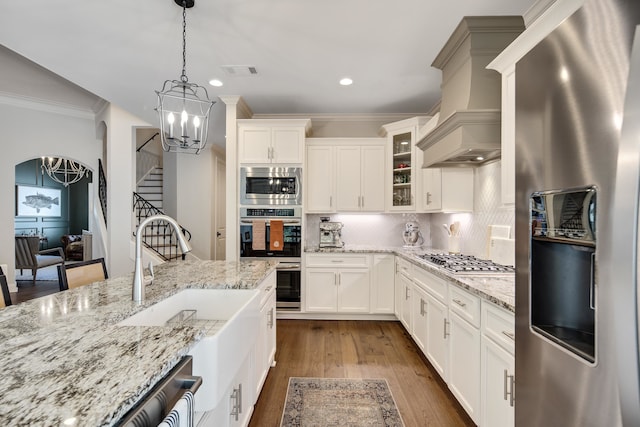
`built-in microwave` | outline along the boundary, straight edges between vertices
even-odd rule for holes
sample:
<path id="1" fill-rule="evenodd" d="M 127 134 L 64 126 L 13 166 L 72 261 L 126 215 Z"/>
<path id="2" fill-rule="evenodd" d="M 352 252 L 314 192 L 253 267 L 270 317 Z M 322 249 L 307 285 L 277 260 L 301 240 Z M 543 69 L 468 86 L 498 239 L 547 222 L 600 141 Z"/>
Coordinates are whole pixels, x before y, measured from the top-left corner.
<path id="1" fill-rule="evenodd" d="M 240 205 L 302 205 L 302 189 L 301 168 L 289 167 L 242 167 L 240 171 Z"/>

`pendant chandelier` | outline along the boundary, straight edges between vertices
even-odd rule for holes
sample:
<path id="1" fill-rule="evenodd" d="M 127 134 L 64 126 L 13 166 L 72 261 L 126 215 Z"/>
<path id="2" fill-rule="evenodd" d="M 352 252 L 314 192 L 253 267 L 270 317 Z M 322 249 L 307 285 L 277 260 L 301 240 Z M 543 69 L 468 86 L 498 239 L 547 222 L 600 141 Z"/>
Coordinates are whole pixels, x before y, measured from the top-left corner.
<path id="1" fill-rule="evenodd" d="M 45 171 L 49 177 L 56 182 L 61 184 L 66 187 L 79 181 L 85 176 L 87 169 L 79 163 L 69 159 L 48 157 L 49 158 L 42 157 L 42 162 L 41 169 L 44 176 Z"/>
<path id="2" fill-rule="evenodd" d="M 215 102 L 210 100 L 206 89 L 194 83 L 189 83 L 186 73 L 186 9 L 194 6 L 194 0 L 174 0 L 174 2 L 183 8 L 183 27 L 182 38 L 183 42 L 182 57 L 182 73 L 179 80 L 166 80 L 161 91 L 156 91 L 158 102 L 156 110 L 159 114 L 162 146 L 165 151 L 190 153 L 197 154 L 205 147 L 207 138 L 210 111 Z"/>

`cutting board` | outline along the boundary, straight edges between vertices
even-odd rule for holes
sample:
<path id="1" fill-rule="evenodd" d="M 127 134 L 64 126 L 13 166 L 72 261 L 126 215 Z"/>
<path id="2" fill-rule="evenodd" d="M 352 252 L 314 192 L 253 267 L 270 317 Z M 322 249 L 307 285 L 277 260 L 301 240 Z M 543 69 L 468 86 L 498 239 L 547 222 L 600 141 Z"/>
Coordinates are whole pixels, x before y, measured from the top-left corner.
<path id="1" fill-rule="evenodd" d="M 489 236 L 492 237 L 506 238 L 507 240 L 510 236 L 510 229 L 511 227 L 507 225 L 489 225 Z"/>
<path id="2" fill-rule="evenodd" d="M 498 237 L 492 237 L 490 240 L 490 259 L 495 262 L 502 265 L 506 265 L 515 266 L 515 240 L 506 238 Z"/>

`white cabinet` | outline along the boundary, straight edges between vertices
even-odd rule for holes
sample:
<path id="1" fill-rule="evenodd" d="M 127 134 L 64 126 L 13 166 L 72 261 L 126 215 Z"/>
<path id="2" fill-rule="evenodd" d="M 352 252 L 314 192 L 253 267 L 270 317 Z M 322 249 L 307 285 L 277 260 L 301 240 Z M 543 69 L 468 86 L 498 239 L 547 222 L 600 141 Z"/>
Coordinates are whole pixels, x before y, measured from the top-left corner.
<path id="1" fill-rule="evenodd" d="M 454 395 L 474 421 L 478 424 L 480 411 L 480 302 L 479 298 L 455 286 L 449 286 L 449 324 L 450 328 L 449 345 L 449 373 L 448 386 Z"/>
<path id="2" fill-rule="evenodd" d="M 261 286 L 260 289 L 261 293 L 260 314 L 260 331 L 256 342 L 255 357 L 255 397 L 259 395 L 268 374 L 270 367 L 275 366 L 276 336 L 275 318 L 276 302 L 276 277 L 274 272 Z"/>
<path id="3" fill-rule="evenodd" d="M 515 382 L 514 349 L 514 314 L 509 312 L 490 303 L 482 301 L 481 372 L 481 426 L 514 427 Z"/>
<path id="4" fill-rule="evenodd" d="M 419 210 L 426 212 L 473 212 L 474 170 L 471 168 L 427 168 L 421 169 L 422 181 L 421 194 L 420 201 L 421 205 Z"/>
<path id="5" fill-rule="evenodd" d="M 414 284 L 412 299 L 413 304 L 412 315 L 412 330 L 411 334 L 414 340 L 423 353 L 426 355 L 426 346 L 428 334 L 427 317 L 427 312 L 428 302 L 426 290 L 417 284 Z"/>
<path id="6" fill-rule="evenodd" d="M 306 183 L 306 195 L 305 208 L 306 212 L 328 213 L 335 212 L 379 212 L 384 211 L 385 204 L 383 187 L 384 183 L 385 147 L 383 138 L 317 138 L 307 140 Z"/>
<path id="7" fill-rule="evenodd" d="M 308 254 L 306 258 L 305 281 L 305 311 L 310 312 L 341 313 L 370 313 L 370 268 L 368 255 L 342 254 L 338 255 L 314 254 Z"/>
<path id="8" fill-rule="evenodd" d="M 382 190 L 384 182 L 382 171 L 384 167 L 384 146 L 336 146 L 336 189 L 337 211 L 341 212 L 358 211 L 384 211 L 384 194 Z"/>
<path id="9" fill-rule="evenodd" d="M 310 120 L 274 120 L 252 119 L 250 120 L 238 120 L 238 160 L 240 164 L 302 164 L 304 160 L 304 143 L 306 132 L 310 127 Z"/>
<path id="10" fill-rule="evenodd" d="M 399 258 L 396 258 L 397 267 L 395 290 L 395 309 L 396 315 L 407 331 L 411 332 L 411 314 L 412 308 L 411 304 L 412 286 L 411 276 L 412 272 L 411 264 L 406 261 Z"/>
<path id="11" fill-rule="evenodd" d="M 420 166 L 417 160 L 416 149 L 415 145 L 418 128 L 424 125 L 431 117 L 416 117 L 388 124 L 381 127 L 387 136 L 388 151 L 385 175 L 385 191 L 387 195 L 387 211 L 416 211 L 417 175 L 416 171 Z"/>
<path id="12" fill-rule="evenodd" d="M 324 213 L 331 213 L 336 211 L 335 196 L 335 147 L 328 145 L 310 145 L 308 144 L 306 148 L 306 155 L 304 203 L 306 212 L 311 213 L 315 212 Z"/>
<path id="13" fill-rule="evenodd" d="M 394 278 L 395 256 L 391 254 L 374 254 L 373 257 L 371 283 L 370 303 L 371 313 L 380 314 L 386 313 L 390 314 L 394 314 Z"/>
<path id="14" fill-rule="evenodd" d="M 442 302 L 438 300 L 428 293 L 427 295 L 427 330 L 426 355 L 433 366 L 446 383 L 448 380 L 448 353 L 449 349 L 448 342 L 448 337 L 450 332 L 448 310 L 447 306 Z"/>

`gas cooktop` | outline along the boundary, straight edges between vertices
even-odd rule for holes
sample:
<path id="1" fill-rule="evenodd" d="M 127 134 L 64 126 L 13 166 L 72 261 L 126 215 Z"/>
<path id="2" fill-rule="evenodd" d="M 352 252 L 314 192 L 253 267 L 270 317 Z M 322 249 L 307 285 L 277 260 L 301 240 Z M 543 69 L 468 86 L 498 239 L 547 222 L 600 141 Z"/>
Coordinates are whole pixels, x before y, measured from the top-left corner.
<path id="1" fill-rule="evenodd" d="M 430 263 L 441 267 L 446 270 L 456 274 L 512 274 L 516 270 L 511 266 L 506 266 L 495 263 L 490 260 L 479 259 L 473 256 L 458 254 L 424 254 L 419 257 Z"/>

